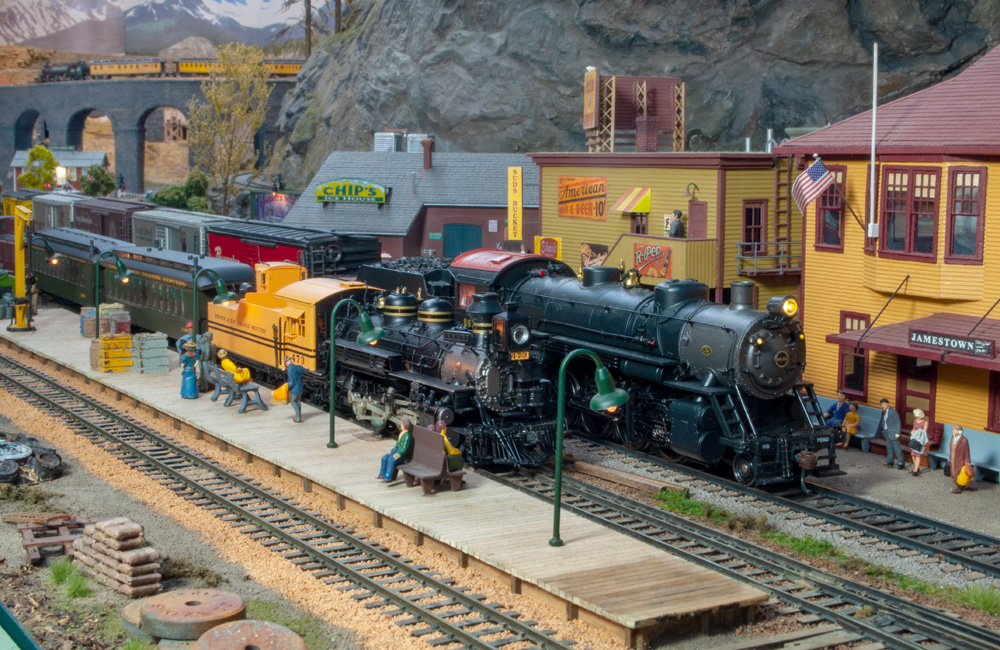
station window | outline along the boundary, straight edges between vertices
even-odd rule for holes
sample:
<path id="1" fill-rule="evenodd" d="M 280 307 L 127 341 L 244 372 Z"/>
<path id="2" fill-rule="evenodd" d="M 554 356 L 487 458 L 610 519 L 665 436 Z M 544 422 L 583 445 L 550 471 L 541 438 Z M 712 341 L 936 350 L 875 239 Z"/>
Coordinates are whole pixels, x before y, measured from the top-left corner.
<path id="1" fill-rule="evenodd" d="M 1000 433 L 1000 372 L 994 371 L 989 372 L 988 414 L 986 430 Z"/>
<path id="2" fill-rule="evenodd" d="M 869 355 L 867 350 L 842 345 L 839 352 L 838 373 L 838 388 L 843 391 L 848 397 L 864 400 L 867 396 L 868 367 Z M 840 332 L 863 330 L 869 327 L 872 318 L 868 314 L 840 311 Z"/>
<path id="3" fill-rule="evenodd" d="M 881 236 L 879 242 L 880 256 L 921 261 L 935 261 L 940 170 L 936 169 L 888 168 L 883 172 Z"/>
<path id="4" fill-rule="evenodd" d="M 766 226 L 767 200 L 762 199 L 743 200 L 743 241 L 747 243 L 743 248 L 743 255 L 764 254 L 766 250 Z"/>
<path id="5" fill-rule="evenodd" d="M 981 264 L 983 259 L 983 227 L 984 217 L 986 168 L 958 168 L 950 169 L 947 213 L 945 262 L 950 263 Z"/>
<path id="6" fill-rule="evenodd" d="M 822 250 L 843 252 L 844 248 L 843 242 L 845 222 L 845 205 L 844 201 L 845 191 L 844 183 L 845 167 L 828 165 L 831 174 L 835 180 L 820 196 L 817 201 L 816 216 L 816 248 Z"/>

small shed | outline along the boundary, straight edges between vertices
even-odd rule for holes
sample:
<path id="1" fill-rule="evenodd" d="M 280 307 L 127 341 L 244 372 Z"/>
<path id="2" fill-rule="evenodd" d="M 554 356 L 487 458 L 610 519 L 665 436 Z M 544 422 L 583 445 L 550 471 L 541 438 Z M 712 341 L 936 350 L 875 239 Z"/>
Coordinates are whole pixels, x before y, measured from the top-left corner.
<path id="1" fill-rule="evenodd" d="M 132 242 L 132 213 L 157 209 L 157 205 L 152 203 L 108 197 L 102 198 L 91 198 L 80 202 L 75 205 L 74 228 L 102 235 L 111 238 Z"/>
<path id="2" fill-rule="evenodd" d="M 70 148 L 60 148 L 54 147 L 50 150 L 60 166 L 66 168 L 66 184 L 62 189 L 72 189 L 82 191 L 81 180 L 89 168 L 94 165 L 98 165 L 107 169 L 109 165 L 107 153 L 103 151 L 80 151 Z M 14 177 L 14 189 L 18 190 L 18 178 L 28 170 L 27 163 L 29 152 L 25 150 L 20 150 L 15 152 L 11 165 Z"/>
<path id="3" fill-rule="evenodd" d="M 132 216 L 132 242 L 137 245 L 198 254 L 208 255 L 207 235 L 206 230 L 209 225 L 239 221 L 224 217 L 162 207 L 157 209 L 135 212 Z"/>
<path id="4" fill-rule="evenodd" d="M 33 227 L 34 232 L 54 228 L 68 228 L 73 227 L 74 209 L 75 204 L 90 197 L 81 194 L 75 194 L 67 192 L 52 192 L 35 195 L 32 199 Z"/>

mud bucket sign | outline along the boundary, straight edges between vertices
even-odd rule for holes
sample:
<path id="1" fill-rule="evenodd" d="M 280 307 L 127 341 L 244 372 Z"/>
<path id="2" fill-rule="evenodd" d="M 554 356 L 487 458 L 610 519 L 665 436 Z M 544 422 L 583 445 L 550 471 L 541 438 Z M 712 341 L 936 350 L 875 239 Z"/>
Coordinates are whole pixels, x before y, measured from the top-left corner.
<path id="1" fill-rule="evenodd" d="M 643 276 L 662 278 L 671 278 L 671 247 L 663 246 L 659 244 L 636 242 L 634 246 L 634 252 L 633 267 Z"/>
<path id="2" fill-rule="evenodd" d="M 386 187 L 363 180 L 347 179 L 336 179 L 318 187 L 316 191 L 316 200 L 320 202 L 345 202 L 385 204 L 388 192 Z"/>

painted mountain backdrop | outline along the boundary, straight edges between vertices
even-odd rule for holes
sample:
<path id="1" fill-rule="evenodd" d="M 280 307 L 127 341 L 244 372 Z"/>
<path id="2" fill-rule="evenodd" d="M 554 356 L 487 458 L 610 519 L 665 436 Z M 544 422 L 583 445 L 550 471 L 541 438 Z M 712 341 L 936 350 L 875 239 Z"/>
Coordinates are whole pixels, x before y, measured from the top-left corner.
<path id="1" fill-rule="evenodd" d="M 241 41 L 262 46 L 274 43 L 277 33 L 300 18 L 300 8 L 281 11 L 283 0 L 0 0 L 0 45 L 20 45 L 99 54 L 119 54 L 152 55 L 188 37 L 203 37 L 217 45 L 224 42 Z M 281 39 L 301 38 L 301 30 L 292 30 Z"/>

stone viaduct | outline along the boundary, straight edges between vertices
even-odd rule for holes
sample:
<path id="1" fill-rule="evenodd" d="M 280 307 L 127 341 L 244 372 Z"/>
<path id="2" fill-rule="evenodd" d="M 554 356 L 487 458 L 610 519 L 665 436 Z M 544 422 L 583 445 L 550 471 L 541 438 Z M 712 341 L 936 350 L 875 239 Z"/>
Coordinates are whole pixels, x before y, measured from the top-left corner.
<path id="1" fill-rule="evenodd" d="M 141 191 L 144 186 L 144 161 L 146 120 L 158 107 L 174 107 L 186 115 L 190 98 L 204 101 L 199 79 L 167 79 L 127 79 L 44 83 L 0 87 L 0 169 L 8 169 L 16 150 L 28 150 L 32 145 L 32 132 L 39 118 L 45 121 L 51 146 L 81 146 L 85 119 L 93 112 L 105 113 L 110 119 L 114 134 L 116 172 L 124 175 L 126 187 L 133 191 Z M 272 90 L 268 100 L 268 116 L 265 124 L 255 136 L 255 145 L 258 149 L 265 142 L 273 143 L 277 138 L 277 123 L 282 102 L 287 92 L 294 87 L 295 81 L 277 80 L 269 82 Z"/>

